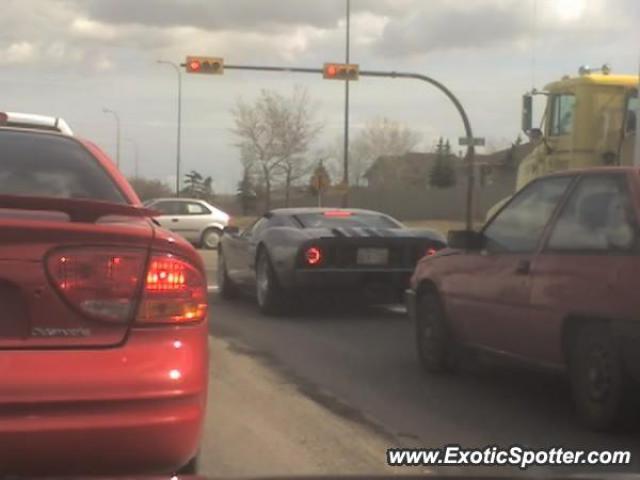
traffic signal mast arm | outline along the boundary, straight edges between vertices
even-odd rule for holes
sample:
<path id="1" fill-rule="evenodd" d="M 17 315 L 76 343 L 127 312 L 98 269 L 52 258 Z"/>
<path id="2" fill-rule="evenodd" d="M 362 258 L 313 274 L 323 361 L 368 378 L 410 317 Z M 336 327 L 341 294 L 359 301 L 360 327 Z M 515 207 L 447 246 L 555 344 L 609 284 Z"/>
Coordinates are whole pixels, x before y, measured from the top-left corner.
<path id="1" fill-rule="evenodd" d="M 265 71 L 278 72 L 303 73 L 321 74 L 324 76 L 333 71 L 330 67 L 335 65 L 337 71 L 338 66 L 349 67 L 356 66 L 356 79 L 360 76 L 365 76 L 387 78 L 405 78 L 421 80 L 430 84 L 445 94 L 454 105 L 462 120 L 468 142 L 465 158 L 468 170 L 467 203 L 466 227 L 470 230 L 473 226 L 472 217 L 473 191 L 475 171 L 474 161 L 475 151 L 474 145 L 475 141 L 469 119 L 462 105 L 452 92 L 440 82 L 427 76 L 415 73 L 387 71 L 359 70 L 359 65 L 353 64 L 326 63 L 322 69 L 316 68 L 283 67 L 273 66 L 231 65 L 224 65 L 223 69 L 230 70 Z M 351 80 L 351 78 L 341 78 L 341 80 Z M 189 69 L 188 64 L 182 64 Z M 328 67 L 331 72 L 327 72 Z"/>

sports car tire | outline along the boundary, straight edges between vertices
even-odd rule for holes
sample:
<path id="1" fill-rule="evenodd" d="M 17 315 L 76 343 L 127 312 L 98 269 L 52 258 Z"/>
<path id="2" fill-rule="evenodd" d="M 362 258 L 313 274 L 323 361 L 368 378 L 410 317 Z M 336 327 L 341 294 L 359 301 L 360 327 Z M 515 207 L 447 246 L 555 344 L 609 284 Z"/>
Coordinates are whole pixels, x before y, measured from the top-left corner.
<path id="1" fill-rule="evenodd" d="M 416 319 L 416 337 L 418 358 L 423 369 L 431 373 L 443 373 L 450 372 L 454 369 L 455 359 L 455 346 L 448 329 L 444 311 L 439 296 L 434 291 L 427 291 L 419 295 L 418 299 Z"/>
<path id="2" fill-rule="evenodd" d="M 221 297 L 225 299 L 234 299 L 237 295 L 237 288 L 229 276 L 223 251 L 220 248 L 218 255 L 217 280 L 218 289 Z"/>
<path id="3" fill-rule="evenodd" d="M 261 248 L 259 251 L 256 262 L 256 296 L 260 312 L 266 315 L 277 315 L 286 313 L 288 303 L 284 292 L 279 284 L 269 256 L 265 249 Z"/>

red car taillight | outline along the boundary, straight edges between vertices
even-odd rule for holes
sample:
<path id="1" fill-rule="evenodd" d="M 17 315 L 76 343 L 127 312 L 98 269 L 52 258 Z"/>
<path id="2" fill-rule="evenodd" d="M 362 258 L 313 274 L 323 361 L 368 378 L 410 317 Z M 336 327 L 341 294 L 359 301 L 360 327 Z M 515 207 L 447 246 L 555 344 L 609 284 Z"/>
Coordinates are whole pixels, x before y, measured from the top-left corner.
<path id="1" fill-rule="evenodd" d="M 170 254 L 152 254 L 146 273 L 145 268 L 147 252 L 143 250 L 95 247 L 80 247 L 54 251 L 47 259 L 47 270 L 53 283 L 65 300 L 82 313 L 92 318 L 109 322 L 124 323 L 130 320 L 139 301 L 136 323 L 144 325 L 195 322 L 205 319 L 207 308 L 207 293 L 206 280 L 199 270 L 189 263 Z"/>
<path id="2" fill-rule="evenodd" d="M 141 303 L 136 321 L 139 324 L 168 324 L 198 322 L 204 319 L 207 313 L 207 286 L 206 279 L 200 271 L 188 262 L 168 254 L 154 254 L 151 259 L 145 280 L 145 284 Z"/>
<path id="3" fill-rule="evenodd" d="M 145 250 L 92 247 L 82 247 L 54 251 L 46 260 L 47 270 L 52 282 L 66 301 L 86 315 L 100 320 L 125 324 L 130 318 L 136 305 L 136 300 L 143 274 L 146 257 Z"/>
<path id="4" fill-rule="evenodd" d="M 436 254 L 437 252 L 437 250 L 433 248 L 428 248 L 425 255 L 428 256 L 432 256 Z"/>

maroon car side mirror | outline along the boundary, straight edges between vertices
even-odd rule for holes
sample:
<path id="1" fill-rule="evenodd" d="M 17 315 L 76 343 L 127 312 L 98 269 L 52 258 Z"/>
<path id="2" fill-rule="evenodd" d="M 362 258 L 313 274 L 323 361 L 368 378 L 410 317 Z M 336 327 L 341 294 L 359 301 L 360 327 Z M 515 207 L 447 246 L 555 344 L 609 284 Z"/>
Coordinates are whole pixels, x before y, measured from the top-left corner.
<path id="1" fill-rule="evenodd" d="M 464 250 L 481 250 L 484 246 L 484 235 L 480 232 L 465 230 L 454 230 L 449 232 L 447 242 L 449 248 Z"/>

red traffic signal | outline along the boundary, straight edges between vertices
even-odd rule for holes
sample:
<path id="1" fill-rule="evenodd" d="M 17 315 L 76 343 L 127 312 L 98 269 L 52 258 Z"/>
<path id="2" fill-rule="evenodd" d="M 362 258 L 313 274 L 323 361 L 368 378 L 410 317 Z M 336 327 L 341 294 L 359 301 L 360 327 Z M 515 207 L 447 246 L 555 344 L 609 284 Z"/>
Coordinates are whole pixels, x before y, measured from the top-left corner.
<path id="1" fill-rule="evenodd" d="M 188 56 L 184 65 L 187 73 L 212 74 L 222 74 L 224 70 L 224 62 L 222 58 L 217 57 Z"/>
<path id="2" fill-rule="evenodd" d="M 191 73 L 195 73 L 199 71 L 201 67 L 201 64 L 199 60 L 191 60 L 187 65 L 187 72 Z"/>
<path id="3" fill-rule="evenodd" d="M 346 80 L 358 80 L 359 76 L 359 65 L 355 64 L 345 64 L 329 63 L 325 63 L 323 70 L 323 76 L 325 79 Z"/>

